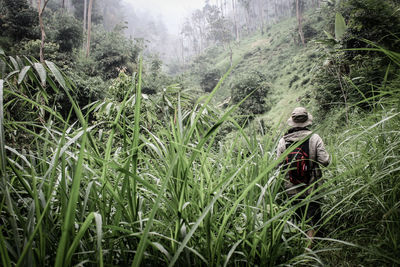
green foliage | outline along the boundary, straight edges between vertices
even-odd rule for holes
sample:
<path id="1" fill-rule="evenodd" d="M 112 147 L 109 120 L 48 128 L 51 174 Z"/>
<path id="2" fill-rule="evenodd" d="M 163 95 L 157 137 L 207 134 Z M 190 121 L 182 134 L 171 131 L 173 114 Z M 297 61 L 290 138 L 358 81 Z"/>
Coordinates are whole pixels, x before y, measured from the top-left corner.
<path id="1" fill-rule="evenodd" d="M 111 85 L 110 85 L 108 89 L 107 96 L 114 100 L 118 102 L 122 102 L 125 96 L 128 92 L 129 91 L 131 86 L 132 86 L 133 81 L 132 77 L 129 76 L 125 73 L 121 71 L 116 79 L 114 79 Z"/>
<path id="2" fill-rule="evenodd" d="M 95 24 L 100 24 L 103 20 L 103 16 L 101 8 L 101 1 L 97 1 L 93 0 L 92 15 L 92 23 Z M 84 1 L 78 0 L 71 0 L 72 4 L 74 8 L 74 15 L 79 21 L 83 21 L 84 13 Z M 87 5 L 89 4 L 89 0 L 87 0 Z"/>
<path id="3" fill-rule="evenodd" d="M 234 37 L 231 31 L 231 29 L 233 26 L 231 22 L 227 19 L 223 17 L 220 17 L 210 22 L 209 23 L 208 38 L 215 41 L 217 43 L 221 43 L 223 44 L 228 43 L 233 40 Z"/>
<path id="4" fill-rule="evenodd" d="M 149 56 L 147 60 L 148 60 L 148 67 L 144 71 L 143 78 L 142 93 L 151 95 L 159 93 L 164 90 L 167 85 L 173 85 L 172 78 L 165 74 L 162 69 L 163 63 L 157 54 L 151 56 Z"/>
<path id="5" fill-rule="evenodd" d="M 204 74 L 204 75 L 200 82 L 200 85 L 205 92 L 211 92 L 217 84 L 219 80 L 221 77 L 220 71 L 217 69 L 212 69 L 208 71 Z"/>
<path id="6" fill-rule="evenodd" d="M 369 0 L 349 0 L 344 3 L 342 12 L 347 21 L 348 28 L 344 37 L 343 44 L 343 48 L 361 48 L 366 46 L 360 39 L 366 39 L 380 45 L 389 50 L 398 51 L 400 41 L 395 35 L 400 33 L 400 17 L 393 11 L 396 6 L 389 1 Z"/>
<path id="7" fill-rule="evenodd" d="M 394 52 L 398 51 L 398 47 L 399 40 L 395 33 L 400 31 L 400 18 L 392 12 L 394 5 L 389 1 L 381 1 L 371 0 L 365 1 L 351 0 L 343 3 L 341 11 L 347 21 L 347 26 L 345 26 L 345 22 L 341 16 L 337 14 L 336 25 L 336 32 L 340 39 L 330 43 L 328 48 L 345 49 L 340 52 L 330 51 L 330 55 L 316 76 L 316 86 L 320 89 L 316 91 L 316 98 L 321 108 L 326 111 L 335 106 L 363 101 L 361 106 L 365 108 L 372 107 L 364 99 L 374 96 L 374 88 L 381 85 L 382 81 L 389 81 L 396 78 L 399 73 L 399 69 L 390 65 L 390 59 L 383 53 L 377 52 L 373 46 L 375 45 L 386 49 L 390 49 Z"/>
<path id="8" fill-rule="evenodd" d="M 240 120 L 243 122 L 248 116 L 248 119 L 253 119 L 255 115 L 262 114 L 267 111 L 270 107 L 265 106 L 266 102 L 267 95 L 271 88 L 270 84 L 267 80 L 266 76 L 257 71 L 253 71 L 248 73 L 241 73 L 237 75 L 236 79 L 232 83 L 231 88 L 231 93 L 232 103 L 236 104 L 242 101 L 246 97 L 250 95 L 244 103 L 238 108 L 238 113 L 245 116 L 244 120 Z"/>
<path id="9" fill-rule="evenodd" d="M 45 59 L 54 62 L 63 69 L 67 69 L 72 64 L 75 59 L 75 56 L 68 53 L 68 54 L 60 52 L 60 48 L 59 44 L 47 40 L 44 44 L 44 49 Z M 34 58 L 39 58 L 41 40 L 30 40 L 28 41 L 21 41 L 16 49 L 17 54 L 22 55 L 28 56 Z"/>
<path id="10" fill-rule="evenodd" d="M 397 128 L 400 121 L 398 106 L 394 109 L 379 108 L 367 114 L 356 110 L 351 114 L 349 124 L 337 127 L 329 127 L 325 132 L 328 138 L 327 142 L 331 144 L 330 149 L 334 152 L 332 166 L 326 176 L 326 180 L 334 179 L 332 186 L 340 189 L 335 193 L 325 198 L 324 211 L 332 210 L 335 214 L 327 224 L 325 230 L 331 238 L 337 239 L 353 243 L 356 246 L 348 247 L 337 243 L 337 247 L 342 249 L 341 252 L 326 254 L 324 258 L 333 265 L 361 265 L 368 266 L 377 265 L 388 266 L 399 265 L 398 256 L 400 252 L 400 236 L 398 230 L 400 226 L 400 212 L 398 208 L 400 197 L 400 190 L 398 177 L 399 173 L 398 165 L 400 156 L 396 152 L 399 148 L 400 133 Z M 330 118 L 329 124 L 335 124 L 338 117 L 334 115 Z M 338 109 L 330 115 L 341 113 Z M 323 246 L 329 246 L 329 242 L 325 241 Z"/>
<path id="11" fill-rule="evenodd" d="M 318 30 L 315 29 L 311 23 L 305 23 L 303 26 L 303 31 L 305 42 L 308 42 L 315 38 L 315 37 L 319 36 L 319 34 Z"/>
<path id="12" fill-rule="evenodd" d="M 132 73 L 136 68 L 137 61 L 139 52 L 141 49 L 138 43 L 132 40 L 126 39 L 122 32 L 123 28 L 121 27 L 116 27 L 112 32 L 108 32 L 98 27 L 93 33 L 93 39 L 91 43 L 91 56 L 94 60 L 96 66 L 95 73 L 101 75 L 103 79 L 108 80 L 106 79 L 116 78 L 121 70 L 126 70 Z"/>
<path id="13" fill-rule="evenodd" d="M 215 46 L 215 47 L 207 49 L 201 54 L 193 59 L 190 66 L 190 75 L 198 77 L 199 83 L 201 79 L 205 75 L 206 71 L 212 68 L 213 67 L 213 63 L 215 59 L 222 51 L 221 47 Z"/>
<path id="14" fill-rule="evenodd" d="M 346 23 L 343 17 L 340 13 L 336 13 L 335 22 L 335 36 L 336 40 L 341 40 L 346 31 L 347 27 Z"/>
<path id="15" fill-rule="evenodd" d="M 18 42 L 24 39 L 39 39 L 38 18 L 37 11 L 31 8 L 28 4 L 26 0 L 1 0 L 0 3 L 1 12 L 0 19 L 0 30 L 2 38 L 9 37 L 13 42 Z M 13 44 L 9 44 L 10 46 Z"/>
<path id="16" fill-rule="evenodd" d="M 150 66 L 150 71 L 153 76 L 155 76 L 161 72 L 162 64 L 162 62 L 158 55 L 154 55 L 151 59 Z"/>
<path id="17" fill-rule="evenodd" d="M 146 105 L 154 105 L 141 96 L 141 76 L 139 71 L 138 82 L 130 85 L 121 102 L 100 102 L 91 109 L 81 110 L 69 96 L 77 121 L 64 121 L 51 108 L 19 95 L 21 103 L 26 101 L 51 113 L 47 120 L 30 125 L 16 123 L 12 120 L 6 121 L 6 132 L 17 126 L 19 131 L 30 136 L 32 147 L 26 150 L 12 149 L 7 156 L 8 161 L 5 168 L 7 183 L 2 184 L 1 190 L 7 200 L 2 207 L 1 252 L 2 259 L 17 266 L 22 266 L 29 262 L 38 265 L 78 264 L 84 261 L 120 265 L 132 264 L 132 249 L 136 251 L 132 265 L 221 265 L 241 261 L 274 265 L 310 257 L 300 249 L 308 242 L 302 238 L 303 227 L 292 226 L 289 220 L 294 208 L 274 203 L 283 178 L 273 176 L 277 161 L 273 161 L 269 155 L 264 157 L 261 142 L 238 133 L 235 142 L 230 142 L 215 148 L 215 135 L 222 124 L 229 119 L 234 109 L 230 109 L 224 114 L 215 113 L 213 108 L 208 106 L 215 91 L 200 104 L 188 107 L 183 96 L 188 94 L 177 88 L 168 87 L 162 95 L 159 103 L 165 102 L 169 110 L 161 128 L 155 129 L 148 128 L 147 110 L 155 118 L 160 111 L 149 109 Z M 103 119 L 89 126 L 84 119 L 93 113 L 102 113 Z M 126 87 L 129 78 L 121 74 L 121 79 L 114 84 L 119 87 Z M 67 79 L 61 81 L 59 72 L 54 78 L 64 87 L 71 89 Z M 5 89 L 9 92 L 14 83 L 6 81 Z M 272 150 L 273 142 L 266 138 L 266 147 Z M 31 210 L 18 206 L 21 200 Z M 20 194 L 9 194 L 17 189 Z M 268 193 L 259 189 L 268 187 Z M 118 251 L 118 253 L 104 253 L 107 251 Z M 3 246 L 3 239 L 10 245 Z M 45 176 L 40 183 L 37 178 Z"/>
<path id="18" fill-rule="evenodd" d="M 72 95 L 79 106 L 83 108 L 85 106 L 102 99 L 105 97 L 108 83 L 103 81 L 100 76 L 89 76 L 82 72 L 72 71 L 67 71 L 69 77 L 73 82 L 75 91 Z M 67 116 L 66 112 L 69 112 L 69 109 L 63 108 L 63 115 Z M 61 102 L 63 99 L 59 99 L 60 102 L 66 104 L 69 103 Z"/>
<path id="19" fill-rule="evenodd" d="M 24 57 L 9 57 L 0 49 L 0 78 L 0 91 L 4 90 L 5 139 L 1 142 L 1 162 L 0 249 L 1 262 L 3 266 L 93 265 L 232 266 L 236 265 L 259 266 L 354 266 L 399 265 L 399 165 L 399 94 L 400 76 L 398 72 L 399 54 L 368 42 L 371 49 L 362 51 L 349 60 L 349 51 L 328 51 L 329 59 L 319 75 L 313 77 L 314 61 L 322 54 L 310 45 L 302 49 L 289 45 L 289 27 L 271 27 L 271 35 L 265 40 L 256 35 L 234 50 L 238 57 L 248 54 L 236 70 L 232 84 L 232 105 L 224 114 L 210 102 L 222 83 L 206 98 L 197 96 L 192 87 L 169 86 L 171 79 L 163 75 L 159 59 L 155 56 L 146 63 L 143 76 L 137 64 L 138 44 L 124 42 L 121 36 L 98 31 L 91 57 L 76 54 L 73 47 L 70 61 L 63 59 L 60 46 L 52 36 L 62 25 L 58 25 L 48 31 L 47 57 L 63 62 L 67 75 L 61 74 L 51 62 L 39 63 Z M 323 220 L 313 228 L 324 234 L 315 239 L 311 248 L 305 232 L 311 229 L 304 219 L 297 222 L 292 219 L 295 207 L 308 204 L 308 199 L 296 205 L 283 197 L 282 186 L 284 178 L 275 168 L 282 159 L 274 159 L 276 143 L 283 130 L 272 125 L 282 114 L 308 97 L 311 80 L 326 106 L 361 99 L 372 111 L 367 114 L 357 109 L 350 113 L 348 124 L 344 120 L 347 110 L 339 108 L 328 114 L 328 120 L 322 120 L 323 112 L 313 114 L 317 120 L 327 122 L 318 125 L 332 158 L 332 165 L 325 174 L 325 185 L 309 197 L 323 204 Z M 197 58 L 194 65 L 201 75 L 212 68 L 223 69 L 228 65 L 222 48 L 217 48 Z M 270 98 L 279 103 L 274 107 L 274 121 L 265 126 L 262 119 L 256 120 L 245 129 L 238 126 L 244 120 L 231 117 L 236 108 L 239 115 L 252 118 L 271 107 Z M 39 41 L 25 41 L 20 49 L 24 53 L 36 55 Z M 310 39 L 319 25 L 310 24 Z M 68 17 L 65 24 L 70 26 L 76 23 Z M 389 69 L 386 57 L 392 60 Z M 141 94 L 148 90 L 152 95 Z"/>
<path id="20" fill-rule="evenodd" d="M 61 53 L 70 53 L 74 50 L 82 46 L 83 36 L 81 23 L 77 20 L 71 15 L 65 12 L 57 11 L 52 14 L 45 22 L 47 26 L 46 31 L 50 41 L 57 43 L 59 45 Z"/>

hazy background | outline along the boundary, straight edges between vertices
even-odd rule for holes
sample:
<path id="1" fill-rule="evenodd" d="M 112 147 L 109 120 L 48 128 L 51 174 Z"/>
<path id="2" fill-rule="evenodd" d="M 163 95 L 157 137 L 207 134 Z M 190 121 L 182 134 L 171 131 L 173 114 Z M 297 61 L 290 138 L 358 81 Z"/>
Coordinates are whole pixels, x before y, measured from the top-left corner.
<path id="1" fill-rule="evenodd" d="M 198 8 L 203 8 L 205 1 L 203 0 L 123 0 L 124 4 L 131 7 L 137 12 L 144 13 L 148 13 L 156 19 L 161 19 L 165 24 L 167 28 L 169 33 L 176 35 L 180 34 L 180 29 L 184 21 L 185 17 L 189 16 L 192 11 Z"/>

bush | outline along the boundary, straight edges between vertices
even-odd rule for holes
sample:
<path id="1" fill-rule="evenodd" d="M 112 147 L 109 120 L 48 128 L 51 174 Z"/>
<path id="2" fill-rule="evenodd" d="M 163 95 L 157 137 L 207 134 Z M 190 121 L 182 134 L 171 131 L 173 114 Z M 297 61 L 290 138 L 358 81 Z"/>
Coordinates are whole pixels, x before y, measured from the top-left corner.
<path id="1" fill-rule="evenodd" d="M 290 81 L 289 84 L 289 88 L 292 88 L 293 84 L 301 78 L 297 75 L 294 75 Z"/>
<path id="2" fill-rule="evenodd" d="M 251 71 L 253 72 L 239 74 L 236 79 L 232 82 L 231 89 L 231 95 L 233 104 L 237 104 L 250 94 L 251 94 L 246 100 L 245 102 L 241 104 L 238 110 L 239 115 L 243 115 L 251 120 L 255 115 L 264 113 L 270 109 L 266 104 L 266 99 L 267 95 L 270 90 L 270 85 L 267 81 L 265 75 L 257 71 Z M 241 120 L 242 123 L 245 120 Z"/>
<path id="3" fill-rule="evenodd" d="M 121 102 L 122 102 L 126 94 L 133 83 L 132 77 L 129 76 L 125 73 L 121 71 L 116 79 L 114 79 L 112 83 L 108 89 L 107 96 L 108 97 L 114 101 Z"/>
<path id="4" fill-rule="evenodd" d="M 0 31 L 2 37 L 10 37 L 14 41 L 18 42 L 24 39 L 30 40 L 39 38 L 38 21 L 38 17 L 37 12 L 29 6 L 26 0 L 2 0 L 0 3 L 1 4 L 0 9 L 1 13 L 0 18 Z"/>
<path id="5" fill-rule="evenodd" d="M 306 43 L 315 37 L 317 37 L 319 32 L 313 27 L 308 23 L 306 23 L 303 27 L 303 32 Z"/>
<path id="6" fill-rule="evenodd" d="M 36 39 L 38 40 L 35 40 L 23 41 L 19 44 L 20 48 L 18 52 L 23 55 L 30 57 L 39 58 L 41 41 L 41 40 Z M 60 58 L 59 49 L 59 45 L 55 43 L 49 42 L 45 42 L 44 45 L 44 49 L 45 59 L 48 60 L 53 61 L 57 61 L 58 58 Z"/>
<path id="7" fill-rule="evenodd" d="M 218 82 L 221 77 L 220 71 L 217 69 L 212 69 L 207 72 L 206 72 L 201 80 L 200 84 L 202 88 L 205 92 L 210 92 L 214 89 Z"/>
<path id="8" fill-rule="evenodd" d="M 348 22 L 348 27 L 342 43 L 345 48 L 360 48 L 365 47 L 365 43 L 359 40 L 363 38 L 379 44 L 390 50 L 399 51 L 400 40 L 394 35 L 400 33 L 400 18 L 396 12 L 392 12 L 395 7 L 389 1 L 373 0 L 349 0 L 343 6 L 342 11 Z M 355 52 L 359 54 L 361 52 Z"/>
<path id="9" fill-rule="evenodd" d="M 347 23 L 347 29 L 342 39 L 334 45 L 336 49 L 356 49 L 354 50 L 344 50 L 330 54 L 324 65 L 316 75 L 317 84 L 316 97 L 318 103 L 325 112 L 336 106 L 342 106 L 346 100 L 350 104 L 358 103 L 366 98 L 374 96 L 374 87 L 381 85 L 383 81 L 389 82 L 394 79 L 399 75 L 399 70 L 393 67 L 389 68 L 390 60 L 384 53 L 368 50 L 357 50 L 357 48 L 362 48 L 375 47 L 370 45 L 371 42 L 378 46 L 391 51 L 398 52 L 400 39 L 394 33 L 400 33 L 400 18 L 393 11 L 395 4 L 391 1 L 367 0 L 350 0 L 343 3 L 340 11 L 344 16 Z M 371 109 L 369 103 L 365 101 L 358 105 L 365 109 Z"/>
<path id="10" fill-rule="evenodd" d="M 141 48 L 132 40 L 126 39 L 122 32 L 123 28 L 121 27 L 116 27 L 112 32 L 108 32 L 103 29 L 98 28 L 94 31 L 92 44 L 91 45 L 91 56 L 97 64 L 97 70 L 105 80 L 116 78 L 121 70 L 126 70 L 129 72 L 133 72 L 136 64 L 138 55 Z"/>
<path id="11" fill-rule="evenodd" d="M 83 39 L 82 27 L 80 22 L 71 15 L 67 13 L 63 12 L 54 12 L 46 24 L 49 28 L 46 33 L 49 37 L 50 40 L 58 44 L 60 48 L 60 52 L 65 53 L 69 53 L 78 48 L 81 47 Z"/>
<path id="12" fill-rule="evenodd" d="M 352 113 L 348 125 L 331 126 L 336 123 L 330 118 L 325 136 L 329 136 L 326 142 L 336 146 L 331 148 L 335 153 L 329 171 L 326 176 L 326 181 L 335 180 L 331 186 L 337 189 L 336 193 L 325 197 L 324 213 L 334 210 L 336 214 L 330 218 L 324 228 L 331 238 L 348 241 L 358 246 L 346 247 L 343 253 L 331 253 L 325 261 L 332 262 L 338 261 L 350 266 L 360 265 L 365 266 L 396 266 L 400 249 L 398 245 L 400 240 L 400 225 L 398 204 L 400 200 L 399 165 L 399 158 L 398 154 L 400 135 L 398 129 L 400 121 L 397 109 L 391 110 L 383 109 L 368 113 Z M 341 129 L 336 135 L 334 129 Z M 339 266 L 344 265 L 335 263 Z M 341 112 L 337 110 L 336 114 Z"/>

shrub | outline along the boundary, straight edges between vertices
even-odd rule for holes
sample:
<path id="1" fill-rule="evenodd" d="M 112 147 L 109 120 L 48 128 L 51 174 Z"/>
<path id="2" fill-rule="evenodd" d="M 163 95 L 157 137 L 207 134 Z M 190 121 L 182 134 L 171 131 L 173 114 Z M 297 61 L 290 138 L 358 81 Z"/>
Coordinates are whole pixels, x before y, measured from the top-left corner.
<path id="1" fill-rule="evenodd" d="M 212 69 L 207 72 L 204 75 L 200 82 L 200 84 L 202 88 L 205 92 L 211 92 L 217 84 L 219 80 L 221 77 L 220 71 L 217 69 Z"/>
<path id="2" fill-rule="evenodd" d="M 297 75 L 294 75 L 290 81 L 289 84 L 289 88 L 291 88 L 295 82 L 299 80 L 301 78 Z"/>
<path id="3" fill-rule="evenodd" d="M 266 77 L 261 73 L 257 71 L 251 71 L 253 72 L 239 74 L 236 79 L 232 82 L 231 89 L 231 95 L 233 104 L 237 104 L 250 94 L 252 94 L 241 105 L 238 109 L 239 114 L 249 118 L 250 120 L 254 118 L 254 115 L 261 114 L 269 110 L 269 108 L 266 104 L 266 99 L 267 95 L 270 90 L 270 85 L 267 81 Z"/>
<path id="4" fill-rule="evenodd" d="M 350 0 L 343 3 L 340 10 L 344 16 L 347 23 L 347 29 L 340 42 L 336 42 L 335 48 L 344 49 L 356 49 L 354 50 L 344 50 L 330 54 L 328 59 L 316 76 L 317 85 L 316 98 L 320 106 L 324 111 L 328 111 L 331 107 L 344 105 L 346 102 L 350 104 L 357 103 L 374 95 L 374 87 L 381 85 L 383 80 L 389 82 L 394 79 L 399 75 L 399 70 L 393 67 L 389 68 L 390 60 L 384 53 L 363 49 L 376 46 L 395 52 L 399 52 L 399 39 L 395 34 L 400 32 L 400 18 L 393 11 L 395 4 L 391 1 L 367 0 Z M 360 106 L 365 109 L 372 107 L 365 100 Z M 374 46 L 369 44 L 374 43 Z"/>
<path id="5" fill-rule="evenodd" d="M 97 64 L 97 70 L 105 80 L 117 77 L 120 71 L 125 69 L 129 72 L 133 72 L 134 68 L 133 64 L 137 63 L 138 52 L 141 48 L 132 40 L 126 39 L 122 31 L 122 27 L 116 27 L 112 32 L 108 32 L 103 29 L 97 28 L 93 35 L 93 39 L 91 47 L 91 56 Z"/>
<path id="6" fill-rule="evenodd" d="M 341 10 L 348 21 L 348 27 L 342 43 L 345 48 L 361 48 L 365 47 L 365 43 L 360 40 L 362 38 L 375 42 L 383 46 L 387 49 L 399 51 L 399 45 L 400 41 L 394 34 L 400 34 L 400 18 L 396 12 L 392 12 L 394 7 L 390 4 L 390 1 L 372 0 L 351 0 L 346 2 Z M 361 52 L 354 52 L 358 54 Z"/>
<path id="7" fill-rule="evenodd" d="M 69 53 L 78 48 L 82 45 L 83 35 L 82 30 L 81 23 L 71 15 L 67 13 L 63 12 L 54 12 L 46 24 L 49 28 L 46 33 L 49 37 L 50 40 L 58 44 L 62 53 L 68 52 Z"/>
<path id="8" fill-rule="evenodd" d="M 39 38 L 39 31 L 37 27 L 38 23 L 38 17 L 37 12 L 29 6 L 26 0 L 4 0 L 0 2 L 1 5 L 0 8 L 1 13 L 0 18 L 0 31 L 2 37 L 9 37 L 15 41 L 19 42 L 24 39 L 34 39 Z"/>

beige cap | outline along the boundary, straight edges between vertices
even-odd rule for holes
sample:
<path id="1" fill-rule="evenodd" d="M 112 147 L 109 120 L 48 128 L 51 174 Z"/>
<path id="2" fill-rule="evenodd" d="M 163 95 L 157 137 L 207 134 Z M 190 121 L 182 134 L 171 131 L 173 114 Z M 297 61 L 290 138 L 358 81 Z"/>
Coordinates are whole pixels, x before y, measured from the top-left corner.
<path id="1" fill-rule="evenodd" d="M 303 107 L 298 107 L 293 110 L 293 111 L 290 118 L 289 118 L 287 122 L 289 126 L 294 127 L 305 127 L 311 125 L 312 123 L 313 118 L 311 114 L 307 112 L 307 110 Z"/>

